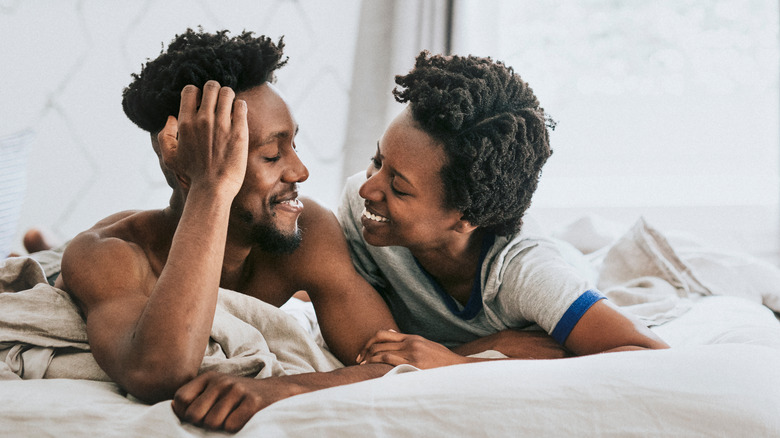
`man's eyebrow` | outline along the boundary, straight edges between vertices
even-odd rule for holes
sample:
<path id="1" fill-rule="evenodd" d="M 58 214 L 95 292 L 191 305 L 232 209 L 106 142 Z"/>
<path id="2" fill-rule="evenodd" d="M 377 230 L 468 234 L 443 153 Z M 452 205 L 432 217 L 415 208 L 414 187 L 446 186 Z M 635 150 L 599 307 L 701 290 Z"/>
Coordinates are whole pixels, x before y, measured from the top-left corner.
<path id="1" fill-rule="evenodd" d="M 259 142 L 259 147 L 275 141 L 279 139 L 285 139 L 290 137 L 290 130 L 281 130 L 273 132 L 267 136 Z M 292 135 L 293 137 L 298 134 L 299 129 L 299 125 L 296 125 L 294 131 Z"/>

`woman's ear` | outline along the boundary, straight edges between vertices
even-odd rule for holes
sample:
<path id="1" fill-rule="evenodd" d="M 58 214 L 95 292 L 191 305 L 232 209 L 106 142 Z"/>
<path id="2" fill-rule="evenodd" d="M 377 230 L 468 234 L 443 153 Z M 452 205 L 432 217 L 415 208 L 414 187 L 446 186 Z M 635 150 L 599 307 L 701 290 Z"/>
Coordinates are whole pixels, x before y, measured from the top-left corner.
<path id="1" fill-rule="evenodd" d="M 474 225 L 470 222 L 462 217 L 456 224 L 455 227 L 455 231 L 461 233 L 467 234 L 472 232 L 479 227 Z"/>

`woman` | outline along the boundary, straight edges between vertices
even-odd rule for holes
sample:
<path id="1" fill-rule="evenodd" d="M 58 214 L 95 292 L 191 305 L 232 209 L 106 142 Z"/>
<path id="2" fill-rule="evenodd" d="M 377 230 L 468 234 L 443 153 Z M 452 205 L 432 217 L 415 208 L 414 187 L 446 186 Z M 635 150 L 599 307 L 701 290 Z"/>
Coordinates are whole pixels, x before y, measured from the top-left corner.
<path id="1" fill-rule="evenodd" d="M 338 214 L 358 270 L 383 295 L 403 333 L 386 331 L 377 333 L 358 358 L 360 362 L 407 363 L 424 368 L 480 360 L 463 356 L 490 348 L 511 357 L 545 358 L 623 350 L 669 348 L 648 329 L 610 303 L 565 259 L 559 247 L 551 240 L 522 231 L 522 216 L 530 204 L 543 165 L 550 155 L 547 126 L 550 122 L 528 85 L 510 68 L 489 58 L 433 56 L 423 51 L 409 74 L 396 77 L 395 99 L 408 105 L 385 130 L 366 173 L 349 178 Z M 550 335 L 514 331 L 537 325 Z"/>

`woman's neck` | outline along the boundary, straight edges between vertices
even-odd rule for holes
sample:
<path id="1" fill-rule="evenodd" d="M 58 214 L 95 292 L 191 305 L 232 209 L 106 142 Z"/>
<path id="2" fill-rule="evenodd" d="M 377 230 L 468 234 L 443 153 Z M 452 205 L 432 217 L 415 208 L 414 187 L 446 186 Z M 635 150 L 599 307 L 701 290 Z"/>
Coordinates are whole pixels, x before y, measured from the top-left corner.
<path id="1" fill-rule="evenodd" d="M 480 268 L 479 263 L 485 231 L 478 229 L 473 232 L 458 237 L 441 245 L 427 248 L 409 248 L 412 254 L 429 275 L 433 277 L 446 292 L 462 304 L 468 302 L 475 276 L 479 274 Z"/>

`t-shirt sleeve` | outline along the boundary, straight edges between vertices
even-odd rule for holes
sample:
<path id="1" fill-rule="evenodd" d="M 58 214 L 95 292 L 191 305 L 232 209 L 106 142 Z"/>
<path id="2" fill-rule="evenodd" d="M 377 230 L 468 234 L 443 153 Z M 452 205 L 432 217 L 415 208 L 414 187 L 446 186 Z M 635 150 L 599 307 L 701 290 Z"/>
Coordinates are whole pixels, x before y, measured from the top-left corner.
<path id="1" fill-rule="evenodd" d="M 510 248 L 499 255 L 501 270 L 492 275 L 485 288 L 486 299 L 507 327 L 516 327 L 534 323 L 538 325 L 562 344 L 579 320 L 593 304 L 604 297 L 597 289 L 592 288 L 589 281 L 580 270 L 565 260 L 560 250 L 554 241 L 540 238 L 516 240 Z"/>
<path id="2" fill-rule="evenodd" d="M 589 310 L 591 306 L 601 299 L 607 299 L 597 289 L 589 289 L 581 295 L 572 303 L 558 322 L 553 330 L 550 334 L 555 340 L 561 344 L 565 342 L 574 327 L 585 313 Z"/>
<path id="3" fill-rule="evenodd" d="M 365 179 L 365 174 L 361 172 L 348 178 L 341 196 L 341 201 L 337 213 L 337 218 L 347 241 L 353 263 L 357 272 L 367 280 L 372 286 L 378 290 L 386 287 L 386 282 L 373 258 L 367 249 L 362 236 L 362 226 L 360 220 L 363 208 L 363 201 L 358 192 L 360 186 Z"/>

